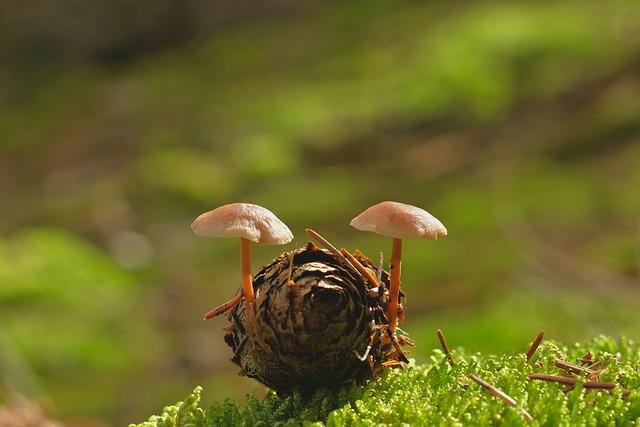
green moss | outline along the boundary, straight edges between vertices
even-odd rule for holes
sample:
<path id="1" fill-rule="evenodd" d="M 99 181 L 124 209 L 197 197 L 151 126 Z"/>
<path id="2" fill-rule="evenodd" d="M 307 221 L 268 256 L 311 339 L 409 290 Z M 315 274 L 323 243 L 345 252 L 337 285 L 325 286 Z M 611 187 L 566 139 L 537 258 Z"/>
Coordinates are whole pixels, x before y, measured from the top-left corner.
<path id="1" fill-rule="evenodd" d="M 202 388 L 197 386 L 194 391 L 183 401 L 179 402 L 174 405 L 165 407 L 160 415 L 151 416 L 148 421 L 136 425 L 136 427 L 188 427 L 206 425 L 205 420 L 204 411 L 197 407 L 200 401 Z"/>
<path id="2" fill-rule="evenodd" d="M 640 373 L 638 369 L 640 350 L 636 344 L 626 339 L 615 340 L 601 335 L 586 344 L 578 344 L 568 347 L 549 341 L 543 343 L 528 365 L 522 352 L 499 355 L 470 354 L 460 349 L 453 352 L 457 365 L 451 368 L 440 350 L 434 351 L 429 363 L 419 366 L 411 366 L 406 370 L 392 370 L 379 380 L 362 387 L 352 384 L 333 390 L 321 390 L 308 399 L 298 395 L 279 397 L 274 392 L 259 400 L 250 396 L 243 407 L 229 401 L 215 404 L 205 412 L 197 407 L 202 389 L 198 388 L 186 400 L 164 410 L 162 416 L 156 416 L 136 427 L 172 426 L 341 426 L 414 425 L 480 425 L 493 424 L 522 425 L 634 425 L 640 422 Z M 529 380 L 529 373 L 539 372 L 563 375 L 554 365 L 555 358 L 574 362 L 588 350 L 602 363 L 601 381 L 617 381 L 621 386 L 610 392 L 584 389 L 580 381 L 574 390 L 565 392 L 559 384 Z M 474 373 L 507 393 L 519 403 L 516 407 L 509 407 L 502 401 L 492 396 L 466 376 L 470 373 Z M 533 416 L 533 422 L 526 421 L 521 414 L 524 409 Z M 620 362 L 615 359 L 619 352 Z M 624 396 L 623 389 L 630 392 Z"/>

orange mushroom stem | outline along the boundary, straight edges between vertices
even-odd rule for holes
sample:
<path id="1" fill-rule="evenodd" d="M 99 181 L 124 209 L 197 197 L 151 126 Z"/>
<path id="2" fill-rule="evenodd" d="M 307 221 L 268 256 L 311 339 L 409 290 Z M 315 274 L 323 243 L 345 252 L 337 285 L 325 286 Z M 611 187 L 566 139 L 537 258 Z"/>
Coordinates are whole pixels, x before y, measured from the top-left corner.
<path id="1" fill-rule="evenodd" d="M 387 316 L 389 327 L 389 332 L 393 334 L 397 328 L 401 269 L 402 239 L 415 238 L 434 240 L 447 235 L 447 230 L 441 222 L 424 210 L 414 206 L 396 202 L 386 201 L 370 207 L 351 220 L 350 225 L 360 230 L 373 232 L 393 239 L 391 259 L 391 273 L 389 295 L 389 301 L 387 309 Z"/>
<path id="2" fill-rule="evenodd" d="M 191 225 L 192 230 L 198 235 L 205 237 L 241 237 L 241 263 L 242 293 L 249 308 L 254 307 L 255 297 L 252 284 L 250 254 L 251 242 L 266 244 L 284 244 L 289 242 L 294 238 L 288 227 L 269 210 L 257 205 L 246 203 L 234 203 L 221 206 L 211 211 L 206 212 L 197 217 Z M 204 316 L 214 316 L 225 311 L 225 304 L 209 312 Z M 230 304 L 241 297 L 238 295 L 228 302 Z"/>
<path id="3" fill-rule="evenodd" d="M 251 250 L 251 241 L 245 238 L 241 238 L 241 270 L 243 293 L 247 304 L 254 304 L 255 300 L 255 297 L 252 284 L 251 271 L 251 262 L 250 258 Z"/>
<path id="4" fill-rule="evenodd" d="M 398 238 L 393 238 L 391 258 L 390 286 L 388 310 L 387 314 L 389 325 L 391 332 L 395 332 L 397 325 L 397 316 L 398 312 L 401 269 L 402 245 L 402 239 Z"/>

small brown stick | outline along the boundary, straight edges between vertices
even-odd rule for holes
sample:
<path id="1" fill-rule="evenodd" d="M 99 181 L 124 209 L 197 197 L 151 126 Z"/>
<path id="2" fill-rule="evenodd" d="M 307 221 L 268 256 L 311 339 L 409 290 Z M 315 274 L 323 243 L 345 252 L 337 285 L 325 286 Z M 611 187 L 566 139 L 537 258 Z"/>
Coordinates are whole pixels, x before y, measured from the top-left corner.
<path id="1" fill-rule="evenodd" d="M 383 367 L 389 367 L 402 366 L 402 362 L 395 360 L 392 360 L 384 362 L 382 364 Z"/>
<path id="2" fill-rule="evenodd" d="M 517 407 L 517 402 L 511 397 L 503 391 L 501 390 L 474 374 L 468 374 L 468 377 L 483 387 L 492 395 L 504 401 L 508 405 L 513 407 Z M 520 408 L 521 413 L 524 418 L 529 421 L 533 420 L 532 416 L 524 408 Z"/>
<path id="3" fill-rule="evenodd" d="M 581 374 L 585 373 L 591 375 L 598 373 L 592 369 L 571 363 L 560 359 L 555 359 L 555 366 L 568 372 L 575 374 Z"/>
<path id="4" fill-rule="evenodd" d="M 383 252 L 379 252 L 379 261 L 377 269 L 377 280 L 379 284 L 379 285 L 384 286 L 382 283 L 382 275 L 384 267 L 384 257 Z"/>
<path id="5" fill-rule="evenodd" d="M 452 367 L 456 364 L 454 359 L 450 352 L 450 351 L 443 333 L 439 328 L 436 332 L 436 333 L 440 342 L 442 349 L 446 356 L 449 363 Z"/>
<path id="6" fill-rule="evenodd" d="M 207 312 L 203 317 L 204 320 L 208 320 L 226 312 L 232 308 L 240 302 L 242 298 L 243 294 L 243 289 L 241 288 L 235 296 L 230 300 Z"/>
<path id="7" fill-rule="evenodd" d="M 334 246 L 327 240 L 315 231 L 313 229 L 307 228 L 305 230 L 308 235 L 317 241 L 322 245 L 326 247 L 329 251 L 338 257 L 339 261 L 349 267 L 354 271 L 360 274 L 359 270 Z"/>
<path id="8" fill-rule="evenodd" d="M 340 252 L 358 270 L 374 288 L 379 286 L 378 282 L 376 278 L 370 271 L 370 270 L 363 266 L 349 251 L 344 248 L 340 248 Z"/>
<path id="9" fill-rule="evenodd" d="M 391 340 L 392 343 L 399 355 L 400 361 L 407 363 L 409 363 L 409 361 L 405 354 L 401 348 L 395 335 L 388 327 L 386 331 Z"/>
<path id="10" fill-rule="evenodd" d="M 560 376 L 534 373 L 529 375 L 529 378 L 533 380 L 541 380 L 546 381 L 557 382 L 561 384 L 570 385 L 575 385 L 578 383 L 578 379 L 575 378 Z M 586 381 L 583 385 L 584 388 L 593 389 L 612 389 L 616 388 L 619 384 L 612 382 Z"/>
<path id="11" fill-rule="evenodd" d="M 578 359 L 579 362 L 585 365 L 591 365 L 594 363 L 592 354 L 588 351 L 587 351 L 583 357 Z"/>
<path id="12" fill-rule="evenodd" d="M 293 263 L 294 253 L 293 251 L 288 254 L 289 258 L 288 277 L 287 281 L 287 285 L 290 287 L 294 287 L 295 286 L 295 282 L 293 282 L 292 277 Z"/>
<path id="13" fill-rule="evenodd" d="M 529 379 L 534 380 L 540 380 L 544 381 L 557 382 L 561 384 L 569 385 L 573 385 L 577 384 L 577 379 L 575 378 L 560 376 L 544 374 L 533 373 L 529 375 Z"/>
<path id="14" fill-rule="evenodd" d="M 536 336 L 534 340 L 531 344 L 529 348 L 526 353 L 526 358 L 527 362 L 529 361 L 536 351 L 540 344 L 544 336 L 544 330 L 541 330 Z"/>
<path id="15" fill-rule="evenodd" d="M 586 381 L 583 386 L 586 388 L 593 389 L 613 389 L 617 387 L 619 385 L 615 382 L 610 382 L 590 381 Z"/>
<path id="16" fill-rule="evenodd" d="M 408 336 L 404 335 L 400 335 L 398 336 L 397 337 L 398 343 L 403 346 L 409 346 L 414 347 L 415 345 L 414 341 L 411 340 Z"/>

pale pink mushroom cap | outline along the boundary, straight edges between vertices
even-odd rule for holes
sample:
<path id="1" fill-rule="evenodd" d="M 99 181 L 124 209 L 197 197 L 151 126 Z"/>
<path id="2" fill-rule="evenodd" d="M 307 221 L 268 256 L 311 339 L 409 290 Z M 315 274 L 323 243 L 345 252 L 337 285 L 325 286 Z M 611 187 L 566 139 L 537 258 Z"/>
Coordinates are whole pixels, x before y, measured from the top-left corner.
<path id="1" fill-rule="evenodd" d="M 192 230 L 198 235 L 205 237 L 241 237 L 253 242 L 270 245 L 285 244 L 292 240 L 293 236 L 289 228 L 270 211 L 260 206 L 247 203 L 235 203 L 221 206 L 211 211 L 202 214 L 191 225 Z"/>
<path id="2" fill-rule="evenodd" d="M 370 207 L 353 219 L 350 223 L 350 225 L 362 231 L 368 231 L 389 237 L 403 239 L 413 238 L 430 239 L 436 239 L 447 235 L 447 231 L 443 224 L 433 216 L 424 210 L 414 206 L 396 202 L 386 201 Z"/>

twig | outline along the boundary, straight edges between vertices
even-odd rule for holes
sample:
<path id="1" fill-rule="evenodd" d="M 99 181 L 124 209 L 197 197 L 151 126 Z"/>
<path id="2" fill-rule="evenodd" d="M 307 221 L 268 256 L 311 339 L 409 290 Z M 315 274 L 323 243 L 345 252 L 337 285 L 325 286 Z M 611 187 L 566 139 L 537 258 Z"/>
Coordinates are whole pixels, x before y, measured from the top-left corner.
<path id="1" fill-rule="evenodd" d="M 556 367 L 575 374 L 581 374 L 585 373 L 589 375 L 595 374 L 597 373 L 595 370 L 582 366 L 571 363 L 560 359 L 556 359 L 554 363 Z"/>
<path id="2" fill-rule="evenodd" d="M 294 251 L 293 251 L 289 253 L 288 254 L 289 258 L 288 275 L 287 284 L 290 288 L 291 287 L 295 286 L 295 282 L 292 281 L 293 260 L 294 256 Z"/>
<path id="3" fill-rule="evenodd" d="M 483 387 L 492 395 L 504 401 L 508 405 L 512 407 L 517 407 L 517 402 L 511 397 L 503 391 L 492 385 L 476 375 L 472 373 L 467 375 L 468 377 Z M 523 408 L 519 408 L 522 415 L 526 420 L 531 421 L 533 420 L 532 416 Z"/>
<path id="4" fill-rule="evenodd" d="M 382 282 L 382 275 L 384 267 L 384 255 L 382 251 L 379 254 L 379 261 L 377 269 L 377 278 L 379 285 L 380 286 L 384 286 Z"/>
<path id="5" fill-rule="evenodd" d="M 391 340 L 392 343 L 399 355 L 399 357 L 402 362 L 409 363 L 409 361 L 405 354 L 401 348 L 395 335 L 388 327 L 386 331 Z"/>
<path id="6" fill-rule="evenodd" d="M 503 391 L 492 385 L 476 375 L 472 373 L 467 376 L 482 386 L 489 391 L 491 395 L 499 398 L 509 405 L 512 406 L 516 406 L 517 402 Z"/>
<path id="7" fill-rule="evenodd" d="M 610 382 L 588 381 L 583 384 L 584 388 L 595 389 L 613 389 L 617 387 L 619 383 L 611 382 Z"/>
<path id="8" fill-rule="evenodd" d="M 208 320 L 226 312 L 232 308 L 239 303 L 242 298 L 243 292 L 241 288 L 235 296 L 230 300 L 207 312 L 203 317 L 204 320 Z"/>
<path id="9" fill-rule="evenodd" d="M 585 365 L 593 365 L 594 363 L 592 354 L 588 351 L 587 351 L 583 357 L 578 359 L 579 362 Z"/>
<path id="10" fill-rule="evenodd" d="M 443 333 L 439 328 L 436 332 L 437 335 L 444 353 L 449 363 L 452 367 L 456 364 L 454 359 L 450 352 L 450 351 Z"/>
<path id="11" fill-rule="evenodd" d="M 578 383 L 578 379 L 574 378 L 561 376 L 542 374 L 533 373 L 529 375 L 529 379 L 556 382 L 567 385 L 575 385 Z M 585 381 L 583 385 L 584 388 L 591 389 L 605 389 L 610 390 L 615 388 L 619 385 L 614 382 Z"/>
<path id="12" fill-rule="evenodd" d="M 529 361 L 536 351 L 540 344 L 544 336 L 544 330 L 541 330 L 536 336 L 534 340 L 531 344 L 529 348 L 526 353 L 526 358 L 527 362 Z"/>
<path id="13" fill-rule="evenodd" d="M 339 261 L 359 274 L 361 274 L 357 268 L 334 246 L 327 240 L 315 231 L 313 229 L 307 228 L 305 230 L 308 235 L 317 241 L 322 245 L 326 247 L 330 252 L 337 256 Z"/>
<path id="14" fill-rule="evenodd" d="M 534 380 L 540 380 L 544 381 L 557 382 L 561 384 L 569 385 L 573 385 L 577 384 L 577 379 L 575 378 L 560 376 L 544 374 L 533 373 L 529 375 L 529 379 Z"/>
<path id="15" fill-rule="evenodd" d="M 379 285 L 378 281 L 377 281 L 375 276 L 365 267 L 347 250 L 345 248 L 341 248 L 340 253 L 346 257 L 350 263 L 354 265 L 359 272 L 365 277 L 368 282 L 372 284 L 372 287 L 378 287 Z"/>

